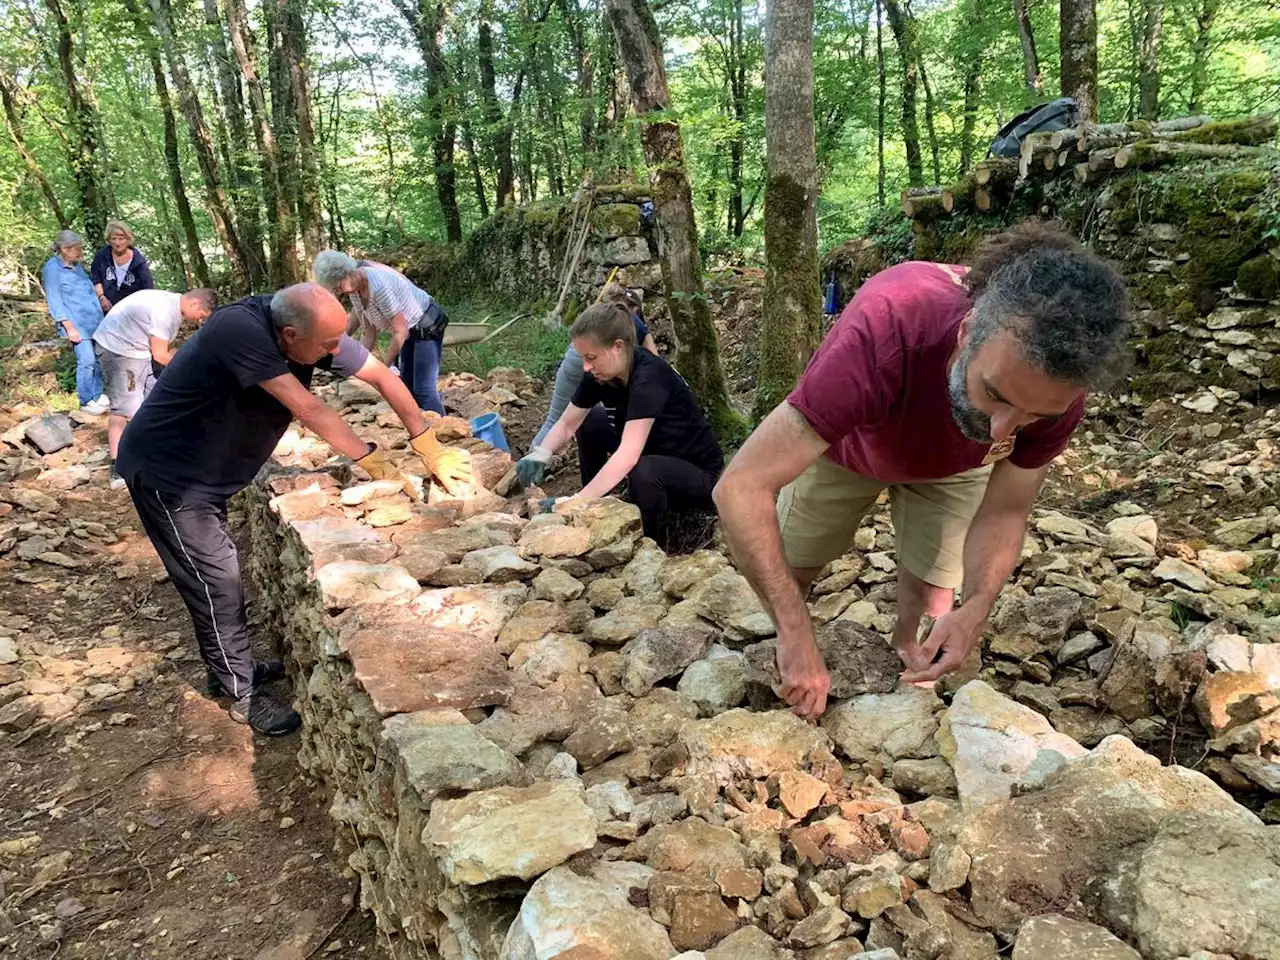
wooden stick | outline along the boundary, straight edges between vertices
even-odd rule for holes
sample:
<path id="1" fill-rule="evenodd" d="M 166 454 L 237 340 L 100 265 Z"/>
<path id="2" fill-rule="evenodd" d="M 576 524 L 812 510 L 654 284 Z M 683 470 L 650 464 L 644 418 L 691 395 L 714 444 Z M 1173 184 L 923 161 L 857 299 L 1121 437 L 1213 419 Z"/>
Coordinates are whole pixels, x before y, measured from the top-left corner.
<path id="1" fill-rule="evenodd" d="M 1087 161 L 1075 164 L 1074 168 L 1073 175 L 1076 182 L 1080 184 L 1088 182 L 1091 167 Z"/>
<path id="2" fill-rule="evenodd" d="M 1208 144 L 1173 142 L 1166 140 L 1151 140 L 1128 145 L 1119 149 L 1112 160 L 1116 169 L 1147 169 L 1168 163 L 1210 159 L 1216 160 L 1254 157 L 1270 153 L 1266 149 L 1254 146 L 1234 144 Z"/>
<path id="3" fill-rule="evenodd" d="M 991 209 L 992 203 L 992 199 L 991 192 L 984 187 L 978 187 L 974 189 L 973 200 L 975 209 L 981 212 L 987 212 Z"/>

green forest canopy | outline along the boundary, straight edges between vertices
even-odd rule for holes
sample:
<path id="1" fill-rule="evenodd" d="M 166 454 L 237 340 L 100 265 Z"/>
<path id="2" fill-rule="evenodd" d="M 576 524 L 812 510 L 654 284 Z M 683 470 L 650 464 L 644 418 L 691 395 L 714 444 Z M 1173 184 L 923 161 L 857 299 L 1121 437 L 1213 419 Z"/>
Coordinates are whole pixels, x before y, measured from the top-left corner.
<path id="1" fill-rule="evenodd" d="M 523 202 L 573 193 L 579 181 L 645 177 L 638 131 L 609 21 L 597 0 L 75 0 L 0 0 L 0 83 L 7 133 L 0 145 L 0 273 L 37 265 L 60 221 L 95 235 L 108 215 L 128 219 L 166 286 L 199 279 L 201 257 L 214 280 L 258 289 L 296 274 L 299 244 L 304 259 L 321 246 L 385 247 L 406 239 L 459 240 L 503 201 Z M 1059 4 L 1034 0 L 816 0 L 814 47 L 820 238 L 824 248 L 858 231 L 883 198 L 877 176 L 879 134 L 884 136 L 884 192 L 893 199 L 908 182 L 902 105 L 904 56 L 918 82 L 917 111 L 924 182 L 948 181 L 981 156 L 998 126 L 1030 104 L 1059 95 Z M 718 257 L 759 258 L 764 157 L 763 6 L 732 0 L 660 0 L 652 6 L 664 41 L 675 112 L 682 125 L 703 250 Z M 1217 0 L 1097 0 L 1098 121 L 1204 112 L 1224 119 L 1280 106 L 1277 4 L 1227 4 Z M 172 104 L 173 132 L 167 139 L 163 97 Z"/>

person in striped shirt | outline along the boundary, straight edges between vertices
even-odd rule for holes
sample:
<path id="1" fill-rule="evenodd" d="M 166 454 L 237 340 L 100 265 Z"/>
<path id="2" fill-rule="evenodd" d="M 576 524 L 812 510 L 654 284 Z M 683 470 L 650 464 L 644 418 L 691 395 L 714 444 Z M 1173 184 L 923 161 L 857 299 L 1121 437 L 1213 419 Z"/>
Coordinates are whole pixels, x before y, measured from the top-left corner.
<path id="1" fill-rule="evenodd" d="M 421 409 L 443 414 L 444 408 L 437 387 L 443 333 L 449 319 L 434 298 L 391 267 L 365 260 L 359 261 L 340 251 L 328 250 L 318 254 L 314 267 L 315 281 L 336 294 L 346 294 L 351 300 L 353 317 L 361 328 L 361 340 L 370 351 L 375 351 L 379 332 L 386 330 L 391 337 L 382 359 L 387 366 L 398 366 L 400 376 Z"/>

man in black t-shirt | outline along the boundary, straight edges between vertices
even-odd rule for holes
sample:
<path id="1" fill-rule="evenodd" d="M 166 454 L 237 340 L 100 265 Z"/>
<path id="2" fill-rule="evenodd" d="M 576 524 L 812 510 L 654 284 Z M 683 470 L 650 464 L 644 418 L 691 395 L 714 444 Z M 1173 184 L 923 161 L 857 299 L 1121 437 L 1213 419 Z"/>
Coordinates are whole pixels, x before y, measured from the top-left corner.
<path id="1" fill-rule="evenodd" d="M 297 714 L 268 695 L 264 686 L 284 673 L 279 661 L 255 663 L 251 655 L 237 553 L 227 528 L 227 500 L 251 482 L 295 417 L 339 452 L 350 457 L 375 479 L 400 477 L 376 446 L 360 439 L 334 410 L 308 390 L 315 367 L 367 382 L 381 394 L 404 423 L 427 470 L 450 491 L 470 481 L 470 465 L 463 451 L 443 447 L 426 425 L 416 402 L 398 377 L 345 334 L 346 312 L 334 296 L 315 284 L 297 284 L 270 296 L 255 296 L 218 308 L 176 356 L 123 434 L 117 464 L 145 528 L 190 613 L 212 693 L 232 696 L 231 717 L 268 736 L 293 732 L 301 722 Z"/>

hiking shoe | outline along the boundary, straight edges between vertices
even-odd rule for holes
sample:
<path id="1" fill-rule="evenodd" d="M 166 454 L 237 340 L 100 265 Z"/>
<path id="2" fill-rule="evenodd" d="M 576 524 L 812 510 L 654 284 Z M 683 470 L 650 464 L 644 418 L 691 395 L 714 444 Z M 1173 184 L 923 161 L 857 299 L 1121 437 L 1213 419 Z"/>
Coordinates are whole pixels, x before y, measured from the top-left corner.
<path id="1" fill-rule="evenodd" d="M 110 468 L 108 483 L 109 490 L 117 490 L 126 487 L 126 481 L 117 471 L 114 462 Z"/>
<path id="2" fill-rule="evenodd" d="M 237 722 L 246 723 L 256 732 L 265 736 L 280 736 L 292 733 L 300 727 L 301 719 L 298 713 L 266 691 L 255 690 L 250 696 L 244 697 L 234 702 L 229 709 L 230 718 Z"/>
<path id="3" fill-rule="evenodd" d="M 92 416 L 98 416 L 108 411 L 109 407 L 109 401 L 104 397 L 100 397 L 85 404 L 82 404 L 80 408 L 83 413 Z"/>
<path id="4" fill-rule="evenodd" d="M 254 660 L 254 668 L 253 681 L 255 689 L 276 681 L 285 676 L 285 668 L 282 661 L 273 659 L 264 661 Z M 207 671 L 207 691 L 209 696 L 216 699 L 230 695 L 211 671 Z"/>

